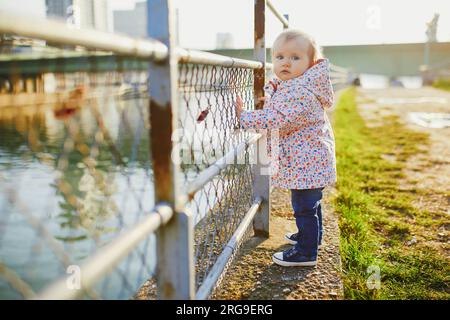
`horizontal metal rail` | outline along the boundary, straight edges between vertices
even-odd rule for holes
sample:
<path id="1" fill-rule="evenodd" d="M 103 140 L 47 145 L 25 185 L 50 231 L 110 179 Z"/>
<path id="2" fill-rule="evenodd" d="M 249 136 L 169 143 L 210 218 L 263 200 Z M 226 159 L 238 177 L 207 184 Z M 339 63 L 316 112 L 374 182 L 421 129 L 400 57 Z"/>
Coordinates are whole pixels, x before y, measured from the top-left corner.
<path id="1" fill-rule="evenodd" d="M 211 292 L 216 285 L 219 279 L 233 254 L 241 242 L 244 235 L 247 229 L 252 222 L 254 217 L 262 203 L 262 198 L 256 198 L 253 204 L 234 233 L 230 240 L 224 248 L 222 252 L 217 259 L 216 262 L 198 290 L 196 294 L 196 300 L 203 300 L 208 298 Z"/>
<path id="2" fill-rule="evenodd" d="M 333 86 L 338 85 L 344 85 L 348 84 L 352 82 L 350 78 L 351 74 L 349 70 L 345 68 L 331 64 L 330 65 L 330 73 L 331 83 Z"/>
<path id="3" fill-rule="evenodd" d="M 348 73 L 349 70 L 345 68 L 339 66 L 333 65 L 335 64 L 330 64 L 330 70 L 331 70 L 344 73 Z"/>
<path id="4" fill-rule="evenodd" d="M 92 53 L 86 52 L 84 53 L 78 53 L 78 56 L 68 56 L 64 53 L 59 56 L 58 55 L 46 56 L 41 54 L 38 56 L 29 56 L 25 57 L 19 54 L 12 55 L 8 58 L 4 56 L 0 58 L 0 75 L 9 75 L 19 71 L 25 74 L 58 73 L 69 73 L 75 70 L 82 72 L 87 72 L 91 71 L 100 72 L 114 71 L 119 68 L 122 70 L 148 70 L 149 66 L 149 62 L 142 59 L 135 59 L 132 57 L 124 57 L 111 53 L 98 52 Z M 266 69 L 272 69 L 272 64 L 266 62 Z M 230 66 L 233 64 L 227 64 Z M 221 57 L 220 55 L 215 55 Z"/>
<path id="5" fill-rule="evenodd" d="M 442 61 L 437 62 L 429 65 L 425 65 L 421 66 L 421 70 L 424 71 L 436 70 L 438 69 L 449 68 L 450 66 L 450 57 L 449 59 L 445 59 Z"/>
<path id="6" fill-rule="evenodd" d="M 157 230 L 161 226 L 165 224 L 173 216 L 173 209 L 168 205 L 164 204 L 160 204 L 150 213 L 148 217 L 117 238 L 91 257 L 84 263 L 80 266 L 81 272 L 81 288 L 78 290 L 69 289 L 67 285 L 67 276 L 53 283 L 38 294 L 34 299 L 52 300 L 56 300 L 76 299 L 81 297 L 86 290 L 88 290 L 103 277 L 108 273 L 146 237 Z"/>
<path id="7" fill-rule="evenodd" d="M 330 71 L 330 77 L 344 77 L 348 76 L 349 73 L 347 72 L 342 72 Z"/>
<path id="8" fill-rule="evenodd" d="M 116 54 L 157 61 L 162 61 L 168 56 L 168 48 L 162 43 L 153 39 L 142 39 L 119 35 L 92 29 L 75 29 L 59 21 L 7 14 L 0 11 L 0 32 L 40 39 L 53 43 L 65 45 L 82 46 L 87 48 L 112 52 Z M 181 48 L 177 48 L 176 52 L 180 63 L 204 64 L 209 65 L 217 65 L 225 67 L 260 69 L 265 65 L 261 62 L 236 58 L 200 51 L 192 50 Z"/>
<path id="9" fill-rule="evenodd" d="M 334 78 L 336 79 L 331 79 L 331 83 L 332 85 L 339 84 L 349 83 L 351 81 L 347 78 Z"/>
<path id="10" fill-rule="evenodd" d="M 266 3 L 268 7 L 277 18 L 278 18 L 285 28 L 289 28 L 289 23 L 287 19 L 280 13 L 279 12 L 274 6 L 270 0 L 266 0 Z"/>
<path id="11" fill-rule="evenodd" d="M 217 65 L 225 67 L 248 68 L 255 69 L 259 69 L 263 68 L 263 63 L 261 62 L 249 60 L 239 59 L 207 52 L 185 49 L 181 48 L 177 48 L 177 52 L 179 63 L 186 64 L 190 63 L 194 64 Z"/>
<path id="12" fill-rule="evenodd" d="M 348 82 L 347 80 L 337 79 L 332 79 L 331 82 L 332 85 L 343 84 L 347 84 Z"/>
<path id="13" fill-rule="evenodd" d="M 216 176 L 223 169 L 229 164 L 234 162 L 235 157 L 241 154 L 245 150 L 246 146 L 257 142 L 262 136 L 262 134 L 254 134 L 249 138 L 236 146 L 225 155 L 199 174 L 195 180 L 188 185 L 187 190 L 187 195 L 189 200 L 193 199 L 196 192 L 199 190 Z"/>
<path id="14" fill-rule="evenodd" d="M 13 34 L 45 40 L 49 42 L 66 45 L 83 46 L 88 48 L 113 52 L 117 54 L 125 55 L 159 61 L 164 60 L 168 55 L 168 49 L 164 44 L 156 40 L 150 39 L 139 39 L 91 29 L 80 29 L 72 28 L 62 22 L 46 19 L 37 18 L 30 16 L 21 16 L 3 12 L 0 12 L 0 32 Z"/>

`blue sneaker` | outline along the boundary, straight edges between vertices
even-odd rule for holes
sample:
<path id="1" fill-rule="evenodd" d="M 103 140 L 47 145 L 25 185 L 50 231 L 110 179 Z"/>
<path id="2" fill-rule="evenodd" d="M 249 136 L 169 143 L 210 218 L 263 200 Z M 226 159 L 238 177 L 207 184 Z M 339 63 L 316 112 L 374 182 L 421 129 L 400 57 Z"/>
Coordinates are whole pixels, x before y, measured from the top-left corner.
<path id="1" fill-rule="evenodd" d="M 289 243 L 294 245 L 298 242 L 299 238 L 299 234 L 298 232 L 296 233 L 286 233 L 285 236 L 285 240 Z"/>
<path id="2" fill-rule="evenodd" d="M 299 234 L 298 232 L 296 233 L 286 233 L 285 236 L 285 240 L 289 243 L 293 245 L 297 244 L 297 243 L 299 239 Z M 319 243 L 318 246 L 321 247 L 322 243 Z"/>
<path id="3" fill-rule="evenodd" d="M 280 252 L 275 253 L 272 258 L 273 262 L 279 265 L 284 266 L 315 266 L 317 263 L 317 257 L 311 257 L 302 255 L 299 251 L 298 252 L 294 246 L 293 248 Z"/>

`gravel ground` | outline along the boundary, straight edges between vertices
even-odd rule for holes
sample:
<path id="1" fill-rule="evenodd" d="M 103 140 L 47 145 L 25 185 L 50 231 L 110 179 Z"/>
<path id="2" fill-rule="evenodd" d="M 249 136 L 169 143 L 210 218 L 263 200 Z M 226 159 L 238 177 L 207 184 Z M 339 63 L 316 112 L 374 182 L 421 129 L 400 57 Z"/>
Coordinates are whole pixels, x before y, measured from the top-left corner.
<path id="1" fill-rule="evenodd" d="M 408 180 L 417 181 L 415 186 L 422 189 L 431 189 L 442 192 L 449 192 L 450 178 L 450 127 L 444 128 L 428 128 L 412 123 L 408 118 L 408 112 L 450 113 L 450 92 L 445 91 L 432 88 L 414 89 L 414 90 L 389 88 L 382 90 L 359 90 L 360 96 L 359 111 L 366 120 L 369 125 L 373 125 L 381 120 L 382 116 L 391 115 L 397 115 L 409 129 L 429 133 L 431 143 L 428 154 L 419 154 L 409 160 L 407 164 L 406 173 L 408 176 Z M 420 99 L 426 99 L 426 97 L 436 102 L 430 102 L 420 103 Z M 406 101 L 401 104 L 402 98 Z M 384 103 L 373 103 L 379 101 Z"/>
<path id="2" fill-rule="evenodd" d="M 272 300 L 323 299 L 343 299 L 343 287 L 340 275 L 341 265 L 339 251 L 339 237 L 337 219 L 329 204 L 330 194 L 334 191 L 330 189 L 325 192 L 323 204 L 324 223 L 324 237 L 322 246 L 319 250 L 317 267 L 284 267 L 276 265 L 272 262 L 272 254 L 278 251 L 286 249 L 291 246 L 284 241 L 284 233 L 296 230 L 295 224 L 290 203 L 290 194 L 288 190 L 280 189 L 274 189 L 271 195 L 272 199 L 272 212 L 270 222 L 270 235 L 268 239 L 253 237 L 242 246 L 233 264 L 228 270 L 222 282 L 220 287 L 212 297 L 212 299 L 249 299 L 253 300 L 266 299 Z"/>

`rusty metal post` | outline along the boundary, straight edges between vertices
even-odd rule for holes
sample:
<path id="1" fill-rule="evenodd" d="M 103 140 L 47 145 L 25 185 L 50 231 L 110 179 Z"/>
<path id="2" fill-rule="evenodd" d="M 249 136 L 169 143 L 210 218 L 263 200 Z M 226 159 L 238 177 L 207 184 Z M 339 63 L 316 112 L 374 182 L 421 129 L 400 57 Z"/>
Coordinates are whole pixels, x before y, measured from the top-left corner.
<path id="1" fill-rule="evenodd" d="M 151 63 L 149 74 L 151 150 L 152 150 L 155 194 L 155 203 L 165 202 L 174 208 L 174 214 L 167 224 L 160 228 L 157 233 L 157 267 L 158 299 L 195 299 L 194 277 L 193 230 L 193 222 L 192 215 L 183 208 L 185 203 L 180 193 L 180 178 L 181 170 L 177 161 L 171 161 L 173 146 L 172 135 L 176 133 L 178 122 L 177 86 L 178 76 L 178 70 L 175 42 L 174 13 L 171 6 L 172 0 L 147 0 L 148 26 L 148 36 L 158 40 L 167 45 L 169 54 L 165 61 L 158 63 Z"/>
<path id="2" fill-rule="evenodd" d="M 270 197 L 270 177 L 267 171 L 268 162 L 267 155 L 267 135 L 265 135 L 257 142 L 257 162 L 254 168 L 254 198 L 260 197 L 263 201 L 260 208 L 260 212 L 255 217 L 253 224 L 255 235 L 265 237 L 269 236 Z M 263 103 L 256 103 L 257 99 L 264 96 L 265 74 L 266 55 L 265 36 L 265 24 L 266 0 L 255 0 L 254 4 L 254 59 L 264 64 L 263 68 L 254 70 L 254 93 L 256 109 L 263 109 Z"/>

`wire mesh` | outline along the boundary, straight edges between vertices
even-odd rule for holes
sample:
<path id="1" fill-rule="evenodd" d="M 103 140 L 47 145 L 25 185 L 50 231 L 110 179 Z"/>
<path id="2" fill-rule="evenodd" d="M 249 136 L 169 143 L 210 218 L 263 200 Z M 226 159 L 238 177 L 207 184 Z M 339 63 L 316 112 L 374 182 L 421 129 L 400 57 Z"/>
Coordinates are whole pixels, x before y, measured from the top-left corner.
<path id="1" fill-rule="evenodd" d="M 32 298 L 49 284 L 64 275 L 76 274 L 77 269 L 84 261 L 150 213 L 155 204 L 151 162 L 152 154 L 149 137 L 148 63 L 134 59 L 114 56 L 77 47 L 50 47 L 46 44 L 44 54 L 11 50 L 0 55 L 0 299 Z M 253 70 L 194 64 L 180 64 L 179 77 L 177 148 L 182 174 L 178 182 L 185 191 L 206 169 L 242 143 L 246 145 L 245 150 L 193 195 L 187 206 L 194 214 L 196 286 L 200 286 L 253 202 L 253 180 L 251 164 L 254 158 L 254 148 L 246 143 L 253 133 L 239 131 L 233 104 L 239 95 L 248 110 L 253 106 Z M 156 252 L 154 235 L 149 235 L 105 277 L 84 293 L 83 298 L 102 299 L 141 299 L 156 298 Z"/>
<path id="2" fill-rule="evenodd" d="M 253 71 L 249 69 L 187 64 L 179 66 L 179 131 L 178 142 L 180 146 L 179 151 L 183 176 L 183 184 L 186 188 L 197 179 L 201 172 L 223 157 L 240 143 L 245 143 L 252 133 L 238 131 L 237 117 L 234 110 L 234 106 L 237 96 L 241 97 L 245 107 L 253 106 Z M 251 205 L 252 199 L 253 180 L 251 166 L 252 152 L 253 148 L 247 145 L 245 151 L 239 155 L 224 169 L 195 193 L 188 206 L 193 211 L 195 228 L 194 232 L 196 272 L 196 286 L 200 286 Z"/>
<path id="3" fill-rule="evenodd" d="M 46 59 L 23 48 L 1 56 L 0 73 L 1 80 L 0 111 L 0 299 L 30 298 L 53 281 L 69 273 L 94 253 L 151 212 L 154 206 L 148 114 L 147 72 L 128 68 L 130 64 L 140 66 L 141 62 L 119 58 L 113 60 L 100 53 L 77 49 L 47 48 Z M 148 236 L 112 272 L 85 294 L 85 298 L 104 299 L 133 297 L 146 280 L 153 276 L 156 262 L 154 236 Z M 73 69 L 85 71 L 69 72 Z"/>

